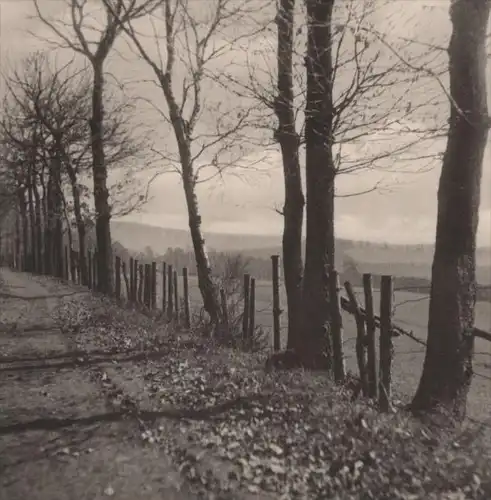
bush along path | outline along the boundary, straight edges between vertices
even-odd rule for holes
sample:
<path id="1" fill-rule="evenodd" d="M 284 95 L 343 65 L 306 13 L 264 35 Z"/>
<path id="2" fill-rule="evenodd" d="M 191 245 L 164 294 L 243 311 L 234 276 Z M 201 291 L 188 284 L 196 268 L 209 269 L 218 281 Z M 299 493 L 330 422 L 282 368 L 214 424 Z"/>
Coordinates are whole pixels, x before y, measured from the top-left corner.
<path id="1" fill-rule="evenodd" d="M 310 374 L 300 371 L 280 372 L 263 370 L 265 356 L 240 353 L 201 339 L 199 332 L 177 332 L 155 319 L 118 307 L 115 303 L 49 279 L 2 271 L 2 308 L 0 376 L 0 498 L 20 498 L 25 495 L 35 499 L 129 498 L 283 499 L 371 499 L 458 499 L 491 497 L 491 451 L 480 436 L 483 429 L 472 427 L 446 432 L 415 421 L 399 409 L 383 416 L 366 401 L 352 401 L 348 388 L 335 386 L 324 374 Z M 22 293 L 30 294 L 32 299 L 11 298 Z"/>

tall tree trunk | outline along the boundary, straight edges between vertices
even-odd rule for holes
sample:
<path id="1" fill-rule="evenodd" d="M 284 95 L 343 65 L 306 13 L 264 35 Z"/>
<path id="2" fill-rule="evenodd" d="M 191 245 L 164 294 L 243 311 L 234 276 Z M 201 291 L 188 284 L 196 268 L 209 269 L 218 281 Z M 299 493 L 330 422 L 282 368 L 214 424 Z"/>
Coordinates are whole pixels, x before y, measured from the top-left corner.
<path id="1" fill-rule="evenodd" d="M 67 171 L 69 176 L 72 190 L 72 194 L 74 205 L 74 213 L 76 222 L 78 238 L 78 249 L 80 262 L 79 263 L 81 279 L 81 283 L 86 286 L 88 285 L 88 274 L 86 257 L 86 230 L 81 208 L 80 193 L 76 172 L 71 167 L 67 167 Z"/>
<path id="2" fill-rule="evenodd" d="M 44 264 L 43 261 L 43 252 L 44 244 L 43 233 L 43 229 L 45 226 L 45 221 L 42 216 L 43 210 L 43 204 L 39 193 L 35 172 L 33 174 L 33 181 L 34 187 L 33 192 L 35 203 L 36 239 L 37 243 L 36 250 L 36 256 L 37 266 L 36 271 L 41 274 L 43 273 Z M 42 174 L 40 174 L 40 178 L 42 178 Z"/>
<path id="3" fill-rule="evenodd" d="M 63 244 L 63 197 L 61 181 L 61 171 L 62 165 L 58 153 L 52 165 L 52 170 L 50 175 L 52 180 L 53 196 L 53 204 L 54 214 L 52 239 L 53 245 L 52 250 L 54 259 L 53 260 L 53 270 L 56 277 L 61 278 L 63 277 L 63 261 L 64 257 Z"/>
<path id="4" fill-rule="evenodd" d="M 306 155 L 306 188 L 307 196 L 306 211 L 307 217 L 305 269 L 302 292 L 303 314 L 303 340 L 300 351 L 303 366 L 314 368 L 331 368 L 331 357 L 329 315 L 328 272 L 334 268 L 334 193 L 335 171 L 332 150 L 333 97 L 332 92 L 333 67 L 331 50 L 332 40 L 331 22 L 334 0 L 306 0 L 308 23 L 308 33 L 306 65 L 307 69 L 307 93 L 305 127 Z"/>
<path id="5" fill-rule="evenodd" d="M 37 272 L 36 252 L 39 242 L 37 241 L 35 209 L 34 204 L 35 176 L 34 178 L 34 167 L 31 163 L 28 167 L 28 209 L 29 219 L 30 235 L 29 258 L 30 272 Z"/>
<path id="6" fill-rule="evenodd" d="M 103 96 L 104 78 L 102 65 L 95 62 L 93 66 L 94 75 L 93 80 L 92 107 L 92 114 L 90 122 L 91 134 L 91 144 L 93 160 L 92 168 L 93 172 L 94 198 L 96 217 L 95 223 L 97 244 L 97 265 L 98 279 L 97 290 L 108 295 L 112 294 L 113 284 L 113 271 L 111 237 L 110 225 L 111 213 L 109 202 L 109 194 L 107 186 L 107 168 L 105 162 L 105 157 L 103 135 Z"/>
<path id="7" fill-rule="evenodd" d="M 486 34 L 491 4 L 491 0 L 458 0 L 452 3 L 450 13 L 453 29 L 448 51 L 449 55 L 450 90 L 452 101 L 448 139 L 443 161 L 438 193 L 438 211 L 429 313 L 427 350 L 421 380 L 412 404 L 414 411 L 431 411 L 443 410 L 459 421 L 465 418 L 467 396 L 473 374 L 472 361 L 474 343 L 473 332 L 476 294 L 475 253 L 480 201 L 480 188 L 482 173 L 482 165 L 490 123 L 487 106 L 486 75 Z"/>
<path id="8" fill-rule="evenodd" d="M 27 271 L 29 240 L 29 231 L 27 213 L 26 192 L 26 188 L 24 183 L 18 190 L 19 221 L 20 225 L 19 230 L 21 240 L 19 246 L 21 258 L 21 271 Z"/>
<path id="9" fill-rule="evenodd" d="M 201 219 L 196 192 L 196 178 L 192 160 L 190 134 L 189 129 L 181 114 L 172 90 L 172 82 L 169 75 L 161 75 L 160 82 L 169 108 L 169 112 L 179 150 L 179 155 L 182 171 L 182 178 L 189 220 L 189 225 L 196 262 L 199 289 L 203 300 L 204 308 L 208 314 L 213 328 L 215 329 L 220 325 L 221 311 L 217 288 L 213 281 L 211 265 L 207 253 L 201 227 Z"/>
<path id="10" fill-rule="evenodd" d="M 285 188 L 285 199 L 283 212 L 284 220 L 284 226 L 282 244 L 284 277 L 287 298 L 288 320 L 288 341 L 287 348 L 299 353 L 299 348 L 302 341 L 301 326 L 301 304 L 303 263 L 302 258 L 302 238 L 303 212 L 305 203 L 301 180 L 301 174 L 299 156 L 300 139 L 296 131 L 293 86 L 293 65 L 292 61 L 294 38 L 294 16 L 295 0 L 280 0 L 276 20 L 278 32 L 278 53 L 277 57 L 278 73 L 277 81 L 278 95 L 275 104 L 275 111 L 279 124 L 276 136 L 281 148 Z"/>

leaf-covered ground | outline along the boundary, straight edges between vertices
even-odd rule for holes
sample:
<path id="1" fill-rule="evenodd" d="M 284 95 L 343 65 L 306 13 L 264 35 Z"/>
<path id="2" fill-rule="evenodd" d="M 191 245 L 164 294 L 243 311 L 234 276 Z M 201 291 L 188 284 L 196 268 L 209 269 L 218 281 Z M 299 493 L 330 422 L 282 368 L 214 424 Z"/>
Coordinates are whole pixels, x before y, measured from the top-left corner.
<path id="1" fill-rule="evenodd" d="M 194 334 L 176 331 L 155 319 L 119 307 L 107 299 L 86 295 L 68 296 L 50 313 L 54 323 L 59 326 L 79 365 L 104 397 L 108 421 L 123 418 L 130 423 L 143 454 L 157 451 L 170 457 L 195 498 L 238 499 L 284 498 L 321 499 L 466 499 L 491 498 L 491 449 L 486 443 L 487 429 L 468 426 L 455 433 L 437 431 L 413 420 L 401 410 L 382 416 L 365 401 L 351 402 L 348 389 L 334 386 L 323 374 L 264 372 L 264 356 L 247 354 L 216 346 Z M 59 290 L 65 286 L 45 279 L 47 289 Z M 56 420 L 59 425 L 70 424 Z"/>

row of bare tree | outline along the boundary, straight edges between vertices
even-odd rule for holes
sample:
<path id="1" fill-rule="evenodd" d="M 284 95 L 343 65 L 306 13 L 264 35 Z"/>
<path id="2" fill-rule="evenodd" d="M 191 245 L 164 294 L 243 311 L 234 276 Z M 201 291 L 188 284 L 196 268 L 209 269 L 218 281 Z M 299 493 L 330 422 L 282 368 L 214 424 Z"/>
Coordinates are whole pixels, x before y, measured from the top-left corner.
<path id="1" fill-rule="evenodd" d="M 112 293 L 112 262 L 110 221 L 118 202 L 126 211 L 135 205 L 119 199 L 123 185 L 118 180 L 112 193 L 107 180 L 116 165 L 127 168 L 127 160 L 147 150 L 158 156 L 161 171 L 175 170 L 182 180 L 201 294 L 212 325 L 218 325 L 223 314 L 202 231 L 197 185 L 232 168 L 240 174 L 249 154 L 276 144 L 281 151 L 285 188 L 283 248 L 283 263 L 288 305 L 288 349 L 303 367 L 332 369 L 328 275 L 335 263 L 335 196 L 351 196 L 379 188 L 378 182 L 361 192 L 338 193 L 338 177 L 368 169 L 403 169 L 406 164 L 429 167 L 440 158 L 435 141 L 449 134 L 438 195 L 439 205 L 427 355 L 421 384 L 414 401 L 414 409 L 432 409 L 442 405 L 462 419 L 471 374 L 475 293 L 475 249 L 482 161 L 489 123 L 486 102 L 486 32 L 491 0 L 454 0 L 451 6 L 452 36 L 448 52 L 444 48 L 383 32 L 374 21 L 385 2 L 347 0 L 266 0 L 103 0 L 96 6 L 87 0 L 64 0 L 69 8 L 59 19 L 48 18 L 38 0 L 33 0 L 38 17 L 53 35 L 58 47 L 75 55 L 80 72 L 70 65 L 53 67 L 51 54 L 33 55 L 9 76 L 2 123 L 4 174 L 14 201 L 24 230 L 31 233 L 32 248 L 44 248 L 45 259 L 57 262 L 63 230 L 75 224 L 81 254 L 88 220 L 95 222 L 100 292 Z M 110 96 L 107 63 L 121 52 L 124 43 L 146 68 L 165 105 L 163 109 L 142 93 L 136 97 L 156 109 L 167 141 L 163 149 L 136 142 L 120 107 Z M 305 262 L 302 257 L 304 210 L 306 218 Z M 443 110 L 450 104 L 450 121 Z M 442 81 L 449 75 L 450 90 Z M 67 178 L 70 191 L 62 189 Z"/>

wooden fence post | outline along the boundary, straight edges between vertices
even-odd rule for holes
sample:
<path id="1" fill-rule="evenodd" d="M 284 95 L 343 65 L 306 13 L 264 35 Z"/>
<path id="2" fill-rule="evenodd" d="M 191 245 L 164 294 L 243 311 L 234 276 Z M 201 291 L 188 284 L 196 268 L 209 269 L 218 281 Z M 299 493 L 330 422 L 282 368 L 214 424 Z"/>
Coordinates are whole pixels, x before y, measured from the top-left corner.
<path id="1" fill-rule="evenodd" d="M 66 244 L 64 247 L 64 279 L 68 282 L 70 278 L 69 271 L 70 265 L 68 247 Z M 32 254 L 29 255 L 33 255 L 33 252 Z M 31 262 L 32 264 L 32 259 Z M 34 267 L 33 265 L 32 268 Z"/>
<path id="2" fill-rule="evenodd" d="M 93 256 L 93 260 L 92 265 L 93 265 L 92 280 L 92 285 L 94 290 L 97 290 L 98 286 L 98 278 L 99 280 L 98 271 L 98 264 L 99 256 L 97 250 L 94 250 Z"/>
<path id="3" fill-rule="evenodd" d="M 134 259 L 130 256 L 129 263 L 129 285 L 128 296 L 127 298 L 130 303 L 133 302 L 133 293 L 135 277 L 134 274 Z"/>
<path id="4" fill-rule="evenodd" d="M 166 311 L 167 301 L 167 264 L 164 262 L 162 262 L 162 312 L 164 315 Z"/>
<path id="5" fill-rule="evenodd" d="M 144 304 L 146 308 L 150 309 L 151 303 L 152 294 L 151 289 L 151 265 L 145 262 L 144 267 Z"/>
<path id="6" fill-rule="evenodd" d="M 167 283 L 168 287 L 167 294 L 167 317 L 169 322 L 173 321 L 174 306 L 173 302 L 174 298 L 173 281 L 173 267 L 170 263 L 167 266 Z"/>
<path id="7" fill-rule="evenodd" d="M 378 383 L 376 355 L 376 327 L 374 311 L 373 299 L 372 276 L 368 272 L 363 275 L 363 281 L 365 308 L 367 353 L 367 367 L 368 389 L 368 394 L 370 398 L 377 399 L 378 387 Z"/>
<path id="8" fill-rule="evenodd" d="M 133 298 L 133 302 L 137 304 L 138 298 L 138 291 L 140 278 L 139 273 L 139 262 L 136 258 L 133 262 L 134 270 L 134 281 Z"/>
<path id="9" fill-rule="evenodd" d="M 250 280 L 249 311 L 248 337 L 247 341 L 248 349 L 252 349 L 253 345 L 254 336 L 255 330 L 255 299 L 256 281 L 254 277 L 251 277 Z"/>
<path id="10" fill-rule="evenodd" d="M 118 255 L 115 258 L 115 297 L 117 301 L 119 301 L 121 297 L 121 259 Z"/>
<path id="11" fill-rule="evenodd" d="M 76 264 L 75 260 L 76 256 L 75 251 L 72 249 L 70 249 L 70 263 L 71 279 L 73 283 L 76 283 Z"/>
<path id="12" fill-rule="evenodd" d="M 179 298 L 178 277 L 178 273 L 177 269 L 175 269 L 173 274 L 174 288 L 174 298 L 175 318 L 178 323 L 179 323 L 179 313 L 180 309 Z"/>
<path id="13" fill-rule="evenodd" d="M 188 275 L 188 268 L 184 266 L 183 271 L 183 284 L 184 306 L 184 323 L 185 328 L 189 329 L 191 327 L 190 310 L 189 284 Z"/>
<path id="14" fill-rule="evenodd" d="M 343 350 L 343 327 L 339 291 L 340 291 L 339 278 L 337 271 L 333 270 L 329 273 L 329 291 L 331 311 L 333 356 L 334 368 L 334 378 L 336 382 L 341 383 L 345 381 L 345 366 Z"/>
<path id="15" fill-rule="evenodd" d="M 351 285 L 347 280 L 344 285 L 355 317 L 357 330 L 356 349 L 357 362 L 359 370 L 362 392 L 365 397 L 368 396 L 368 386 L 366 366 L 366 344 L 365 321 L 358 302 Z"/>
<path id="16" fill-rule="evenodd" d="M 380 355 L 380 365 L 379 403 L 380 410 L 386 412 L 390 410 L 391 387 L 391 373 L 393 352 L 392 333 L 393 286 L 392 276 L 388 275 L 382 275 L 381 280 L 380 319 L 380 345 L 379 349 Z"/>
<path id="17" fill-rule="evenodd" d="M 137 295 L 137 300 L 138 304 L 143 304 L 143 300 L 144 282 L 144 268 L 143 264 L 139 264 L 138 269 L 138 275 L 139 281 Z"/>
<path id="18" fill-rule="evenodd" d="M 126 293 L 126 301 L 129 302 L 131 301 L 131 282 L 129 278 L 128 277 L 127 271 L 126 262 L 122 261 L 122 272 L 125 283 Z"/>
<path id="19" fill-rule="evenodd" d="M 273 351 L 277 352 L 281 350 L 281 340 L 280 333 L 281 329 L 280 322 L 281 311 L 280 306 L 279 283 L 279 255 L 271 255 L 272 267 L 272 274 L 273 296 Z"/>
<path id="20" fill-rule="evenodd" d="M 88 283 L 87 285 L 89 289 L 92 289 L 92 273 L 93 269 L 92 262 L 92 253 L 89 249 L 87 252 L 87 260 L 88 266 L 87 264 L 88 272 Z"/>
<path id="21" fill-rule="evenodd" d="M 244 282 L 243 285 L 244 302 L 243 321 L 242 329 L 243 343 L 245 349 L 247 345 L 247 340 L 249 329 L 249 324 L 250 302 L 250 275 L 246 272 L 243 277 Z"/>
<path id="22" fill-rule="evenodd" d="M 151 265 L 151 307 L 154 311 L 156 309 L 157 299 L 157 266 L 156 262 L 152 262 Z"/>
<path id="23" fill-rule="evenodd" d="M 86 258 L 80 253 L 82 252 L 78 251 L 76 257 L 77 258 L 76 263 L 76 269 L 77 281 L 76 281 L 78 285 L 83 285 L 82 280 L 81 265 L 82 267 L 81 259 L 84 258 Z"/>

